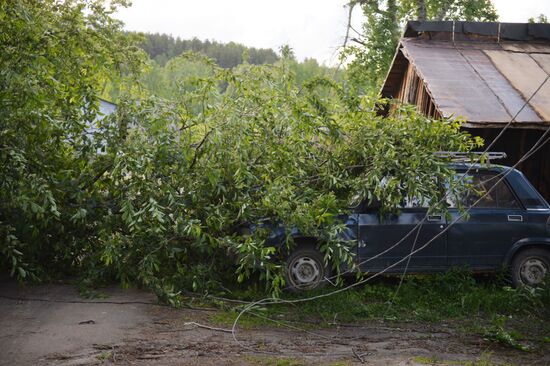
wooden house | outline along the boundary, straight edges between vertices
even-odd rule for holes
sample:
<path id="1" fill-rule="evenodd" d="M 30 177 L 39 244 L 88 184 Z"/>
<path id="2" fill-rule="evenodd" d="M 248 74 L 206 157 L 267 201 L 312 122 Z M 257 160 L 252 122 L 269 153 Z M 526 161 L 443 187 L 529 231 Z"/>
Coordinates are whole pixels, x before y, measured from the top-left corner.
<path id="1" fill-rule="evenodd" d="M 550 127 L 550 24 L 492 23 L 446 21 L 448 22 L 408 22 L 381 92 L 382 96 L 413 104 L 425 115 L 437 118 L 460 118 L 464 120 L 463 128 L 474 135 L 484 137 L 487 146 L 505 129 L 504 133 L 496 141 L 490 151 L 505 151 L 508 156 L 506 160 L 497 162 L 507 165 L 513 165 L 529 151 L 542 136 L 538 149 L 518 166 L 545 197 L 550 201 L 550 142 L 550 132 L 544 134 Z M 383 113 L 391 113 L 390 109 Z"/>

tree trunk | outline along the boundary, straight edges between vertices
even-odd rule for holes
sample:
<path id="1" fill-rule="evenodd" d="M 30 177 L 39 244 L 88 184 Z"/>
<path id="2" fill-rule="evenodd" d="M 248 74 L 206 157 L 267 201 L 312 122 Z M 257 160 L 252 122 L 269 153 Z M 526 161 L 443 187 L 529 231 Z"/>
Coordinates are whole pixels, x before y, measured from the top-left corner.
<path id="1" fill-rule="evenodd" d="M 397 16 L 398 10 L 398 6 L 396 0 L 388 0 L 387 3 L 387 13 L 388 19 L 390 22 L 392 29 L 392 34 L 394 34 L 395 42 L 399 41 L 400 31 L 399 20 Z"/>
<path id="2" fill-rule="evenodd" d="M 417 0 L 417 19 L 420 21 L 425 21 L 426 19 L 426 9 L 425 0 Z"/>

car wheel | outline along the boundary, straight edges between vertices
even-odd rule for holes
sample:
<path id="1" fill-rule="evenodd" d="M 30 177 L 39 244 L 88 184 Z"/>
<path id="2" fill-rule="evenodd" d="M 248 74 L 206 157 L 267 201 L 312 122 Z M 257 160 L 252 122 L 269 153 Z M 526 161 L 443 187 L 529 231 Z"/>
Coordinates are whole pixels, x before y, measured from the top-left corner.
<path id="1" fill-rule="evenodd" d="M 294 292 L 300 292 L 314 289 L 322 287 L 326 281 L 323 280 L 330 275 L 330 269 L 324 266 L 323 255 L 316 249 L 312 246 L 302 246 L 295 249 L 286 260 L 285 267 L 285 279 L 287 283 L 287 289 Z"/>
<path id="2" fill-rule="evenodd" d="M 550 275 L 550 252 L 539 248 L 533 248 L 522 251 L 514 257 L 512 264 L 512 280 L 515 287 L 525 286 L 532 287 L 536 287 L 542 284 L 546 277 Z"/>

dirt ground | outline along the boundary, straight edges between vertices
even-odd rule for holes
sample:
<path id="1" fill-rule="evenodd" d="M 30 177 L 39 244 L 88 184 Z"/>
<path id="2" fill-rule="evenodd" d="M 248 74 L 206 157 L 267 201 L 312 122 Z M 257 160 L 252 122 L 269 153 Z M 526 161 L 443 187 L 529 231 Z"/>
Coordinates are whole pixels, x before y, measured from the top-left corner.
<path id="1" fill-rule="evenodd" d="M 357 324 L 342 324 L 326 329 L 315 329 L 309 326 L 307 331 L 277 327 L 269 328 L 239 329 L 237 336 L 239 343 L 235 342 L 231 333 L 224 331 L 227 325 L 212 324 L 212 311 L 173 308 L 155 305 L 155 296 L 143 291 L 112 288 L 105 290 L 109 297 L 103 299 L 89 300 L 81 298 L 73 287 L 68 285 L 45 285 L 23 288 L 11 281 L 0 281 L 0 365 L 98 365 L 103 364 L 126 365 L 359 365 L 460 365 L 466 362 L 490 359 L 491 364 L 550 365 L 550 354 L 548 347 L 534 352 L 523 352 L 494 344 L 476 335 L 470 335 L 449 324 L 425 324 L 413 323 L 403 324 L 372 322 Z M 200 326 L 209 326 L 217 329 L 208 329 Z"/>

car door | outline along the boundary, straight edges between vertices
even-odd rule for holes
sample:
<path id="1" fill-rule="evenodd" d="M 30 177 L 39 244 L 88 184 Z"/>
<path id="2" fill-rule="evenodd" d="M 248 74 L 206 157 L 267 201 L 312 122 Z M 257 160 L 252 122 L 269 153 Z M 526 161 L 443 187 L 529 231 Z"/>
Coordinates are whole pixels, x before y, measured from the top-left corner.
<path id="1" fill-rule="evenodd" d="M 441 215 L 431 215 L 418 227 L 419 223 L 427 216 L 428 208 L 418 204 L 418 200 L 408 200 L 398 214 L 392 214 L 381 217 L 376 210 L 358 214 L 358 256 L 361 262 L 361 270 L 366 271 L 380 271 L 400 261 L 402 262 L 394 266 L 389 272 L 401 271 L 407 264 L 407 260 L 402 260 L 414 250 L 421 247 L 443 231 L 446 225 L 445 217 Z M 446 267 L 446 235 L 442 234 L 425 248 L 412 256 L 408 267 L 410 271 L 436 271 Z"/>
<path id="2" fill-rule="evenodd" d="M 475 270 L 494 269 L 501 265 L 509 249 L 515 242 L 523 237 L 526 228 L 525 221 L 529 219 L 527 213 L 505 179 L 499 182 L 501 175 L 494 172 L 482 171 L 476 171 L 468 174 L 464 179 L 471 186 L 462 197 L 464 208 L 472 207 L 466 217 L 460 218 L 461 214 L 456 208 L 450 208 L 450 227 L 448 231 L 447 255 L 449 267 L 469 267 Z"/>

